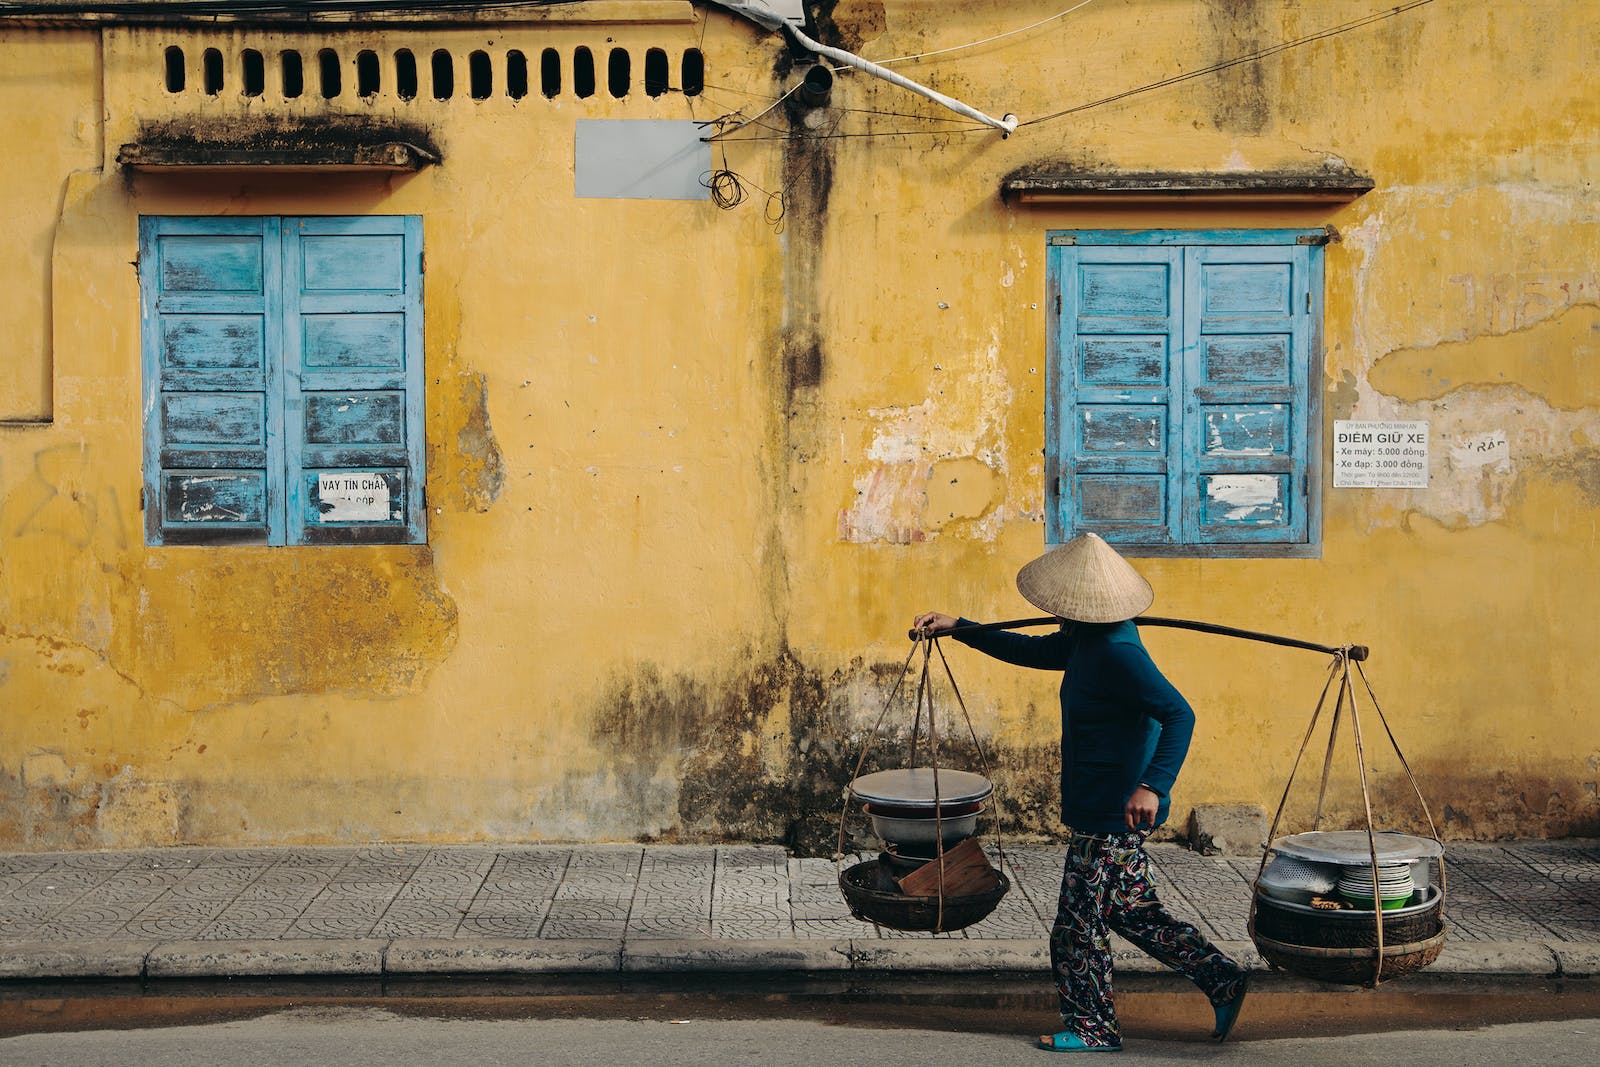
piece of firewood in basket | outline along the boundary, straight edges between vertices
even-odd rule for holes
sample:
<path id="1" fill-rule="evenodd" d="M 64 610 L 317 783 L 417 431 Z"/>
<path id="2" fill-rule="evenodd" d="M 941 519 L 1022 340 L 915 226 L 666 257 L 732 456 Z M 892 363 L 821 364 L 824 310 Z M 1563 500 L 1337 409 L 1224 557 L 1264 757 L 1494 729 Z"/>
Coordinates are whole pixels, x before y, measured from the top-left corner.
<path id="1" fill-rule="evenodd" d="M 968 838 L 944 853 L 943 892 L 945 896 L 961 896 L 990 891 L 998 885 L 998 874 L 991 865 L 977 838 Z M 939 860 L 933 860 L 900 879 L 898 883 L 902 893 L 911 896 L 938 896 L 940 891 Z"/>

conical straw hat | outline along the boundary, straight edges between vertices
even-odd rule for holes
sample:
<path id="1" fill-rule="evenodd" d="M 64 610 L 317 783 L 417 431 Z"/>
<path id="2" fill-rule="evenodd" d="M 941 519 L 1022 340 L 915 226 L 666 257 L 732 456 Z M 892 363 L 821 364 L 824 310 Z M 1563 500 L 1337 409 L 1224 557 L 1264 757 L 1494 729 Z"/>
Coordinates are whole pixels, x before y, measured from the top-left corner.
<path id="1" fill-rule="evenodd" d="M 1131 619 L 1147 609 L 1154 600 L 1153 588 L 1130 564 L 1096 534 L 1086 533 L 1050 551 L 1024 566 L 1017 575 L 1017 590 L 1033 605 L 1056 616 L 1081 622 L 1106 623 Z"/>

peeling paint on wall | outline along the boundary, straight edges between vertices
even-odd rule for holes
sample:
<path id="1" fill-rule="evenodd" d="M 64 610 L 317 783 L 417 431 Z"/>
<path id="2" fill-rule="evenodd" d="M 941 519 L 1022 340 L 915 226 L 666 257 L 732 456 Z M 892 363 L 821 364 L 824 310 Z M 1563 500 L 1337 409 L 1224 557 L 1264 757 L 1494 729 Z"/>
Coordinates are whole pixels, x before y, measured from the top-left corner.
<path id="1" fill-rule="evenodd" d="M 1578 275 L 1557 279 L 1524 281 L 1521 304 L 1513 308 L 1513 323 L 1525 317 L 1519 312 L 1534 307 L 1550 307 L 1549 317 L 1497 332 L 1488 326 L 1485 332 L 1467 340 L 1447 341 L 1426 347 L 1403 348 L 1378 356 L 1368 376 L 1373 389 L 1397 400 L 1417 402 L 1438 398 L 1453 390 L 1513 383 L 1553 406 L 1571 410 L 1600 407 L 1600 275 Z M 1570 302 L 1553 307 L 1545 303 L 1551 290 Z M 1476 288 L 1466 279 L 1469 306 Z"/>
<path id="2" fill-rule="evenodd" d="M 997 341 L 974 355 L 970 368 L 960 373 L 958 359 L 946 356 L 933 366 L 937 391 L 918 405 L 900 408 L 874 408 L 866 413 L 874 428 L 863 458 L 873 465 L 854 479 L 855 500 L 839 514 L 839 536 L 842 541 L 904 543 L 927 540 L 953 522 L 962 521 L 961 533 L 983 541 L 993 541 L 1009 515 L 1005 499 L 1008 465 L 1004 446 L 1013 392 L 1006 379 Z"/>
<path id="3" fill-rule="evenodd" d="M 952 523 L 980 519 L 1004 502 L 1006 486 L 1003 475 L 985 462 L 974 457 L 961 457 L 937 462 L 931 468 L 927 484 L 925 512 L 930 529 L 938 530 Z"/>
<path id="4" fill-rule="evenodd" d="M 181 842 L 180 829 L 182 814 L 179 790 L 173 783 L 145 780 L 130 766 L 123 766 L 119 772 L 102 786 L 96 812 L 96 839 L 104 841 L 144 841 L 166 844 Z"/>
<path id="5" fill-rule="evenodd" d="M 453 437 L 455 448 L 434 450 L 445 469 L 442 481 L 452 499 L 465 509 L 485 513 L 499 497 L 505 481 L 504 461 L 490 422 L 488 407 L 488 379 L 483 373 L 462 371 L 454 379 L 457 395 L 446 409 L 460 420 Z"/>
<path id="6" fill-rule="evenodd" d="M 1427 489 L 1389 490 L 1364 496 L 1365 529 L 1398 524 L 1401 513 L 1426 515 L 1450 528 L 1466 528 L 1504 520 L 1520 495 L 1520 480 L 1536 475 L 1571 483 L 1590 496 L 1595 490 L 1587 481 L 1587 469 L 1600 455 L 1600 410 L 1566 411 L 1552 408 L 1540 398 L 1514 386 L 1495 388 L 1473 387 L 1455 390 L 1435 400 L 1409 405 L 1372 393 L 1357 406 L 1356 419 L 1428 421 L 1432 443 Z M 1506 434 L 1506 449 L 1496 451 L 1494 462 L 1478 462 L 1480 442 L 1490 433 Z"/>
<path id="7" fill-rule="evenodd" d="M 1343 372 L 1346 382 L 1331 403 L 1339 418 L 1427 421 L 1433 442 L 1428 489 L 1358 496 L 1364 530 L 1398 525 L 1406 514 L 1424 515 L 1454 530 L 1507 520 L 1531 478 L 1544 478 L 1592 496 L 1591 474 L 1600 446 L 1600 277 L 1581 250 L 1600 236 L 1600 218 L 1578 193 L 1523 184 L 1502 183 L 1464 191 L 1410 187 L 1385 191 L 1368 218 L 1344 231 L 1344 246 L 1357 260 L 1353 341 L 1367 364 Z M 1485 224 L 1532 236 L 1521 244 L 1508 247 L 1490 270 L 1459 270 L 1429 228 L 1433 217 L 1451 210 L 1473 209 Z M 1413 268 L 1408 258 L 1425 254 L 1437 261 L 1436 291 L 1424 297 L 1402 276 Z M 1481 462 L 1484 440 L 1502 434 L 1489 462 Z M 1579 220 L 1577 228 L 1556 226 L 1560 219 Z"/>
<path id="8" fill-rule="evenodd" d="M 1352 340 L 1372 364 L 1394 352 L 1427 351 L 1447 342 L 1476 342 L 1485 337 L 1518 334 L 1575 308 L 1600 302 L 1600 277 L 1587 250 L 1600 245 L 1600 213 L 1589 192 L 1522 183 L 1505 182 L 1467 188 L 1396 186 L 1374 193 L 1361 203 L 1363 214 L 1355 224 L 1340 227 L 1342 251 L 1353 257 Z M 1460 219 L 1471 219 L 1480 240 L 1445 240 Z M 1564 328 L 1581 337 L 1585 322 L 1581 317 Z M 1398 363 L 1415 367 L 1415 359 Z"/>

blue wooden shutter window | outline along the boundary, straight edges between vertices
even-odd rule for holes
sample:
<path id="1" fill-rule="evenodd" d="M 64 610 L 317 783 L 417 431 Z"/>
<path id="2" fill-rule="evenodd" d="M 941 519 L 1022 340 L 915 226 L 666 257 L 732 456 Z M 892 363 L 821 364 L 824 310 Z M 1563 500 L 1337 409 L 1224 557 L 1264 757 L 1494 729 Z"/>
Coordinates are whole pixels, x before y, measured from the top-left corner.
<path id="1" fill-rule="evenodd" d="M 141 318 L 144 361 L 145 521 L 148 544 L 283 542 L 280 361 L 277 336 L 281 329 L 279 241 L 272 220 L 254 218 L 140 219 Z"/>
<path id="2" fill-rule="evenodd" d="M 281 223 L 285 268 L 285 413 L 290 543 L 370 543 L 420 539 L 423 520 L 420 474 L 423 468 L 420 258 L 420 218 L 287 218 Z"/>
<path id="3" fill-rule="evenodd" d="M 1190 544 L 1298 542 L 1306 540 L 1306 514 L 1301 487 L 1306 470 L 1307 366 L 1310 246 L 1194 247 L 1185 249 L 1185 309 L 1184 364 L 1186 432 L 1182 450 L 1186 485 L 1194 502 L 1183 515 L 1183 541 Z"/>
<path id="4" fill-rule="evenodd" d="M 1049 417 L 1053 498 L 1048 535 L 1056 543 L 1091 529 L 1113 542 L 1172 555 L 1187 546 L 1239 546 L 1229 554 L 1312 544 L 1315 504 L 1309 468 L 1320 417 L 1310 386 L 1320 318 L 1321 247 L 1296 242 L 1299 231 L 1080 231 L 1052 235 L 1049 277 L 1060 302 L 1052 348 L 1055 368 Z"/>
<path id="5" fill-rule="evenodd" d="M 1182 340 L 1182 249 L 1099 248 L 1072 260 L 1061 290 L 1063 396 L 1071 398 L 1063 410 L 1063 497 L 1073 502 L 1073 522 L 1116 542 L 1167 543 L 1174 539 L 1179 470 L 1174 454 L 1180 436 L 1182 396 L 1172 359 Z"/>
<path id="6" fill-rule="evenodd" d="M 144 368 L 146 532 L 149 544 L 220 543 L 311 544 L 342 543 L 420 543 L 425 540 L 421 267 L 421 219 L 414 217 L 276 219 L 144 217 L 140 223 Z"/>

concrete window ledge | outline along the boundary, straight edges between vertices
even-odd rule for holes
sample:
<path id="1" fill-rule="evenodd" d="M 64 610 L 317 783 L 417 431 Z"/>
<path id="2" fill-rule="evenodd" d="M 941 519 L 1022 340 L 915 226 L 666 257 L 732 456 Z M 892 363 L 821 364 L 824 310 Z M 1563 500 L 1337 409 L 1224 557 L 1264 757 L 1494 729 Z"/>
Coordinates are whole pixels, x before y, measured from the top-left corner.
<path id="1" fill-rule="evenodd" d="M 1347 170 L 1203 172 L 1141 172 L 1065 170 L 1030 168 L 1009 175 L 1001 182 L 1002 197 L 1023 205 L 1154 203 L 1182 201 L 1215 204 L 1248 205 L 1265 203 L 1346 204 L 1376 187 L 1372 178 Z"/>
<path id="2" fill-rule="evenodd" d="M 149 124 L 139 131 L 136 140 L 121 145 L 116 158 L 121 166 L 142 169 L 219 169 L 268 168 L 284 170 L 416 171 L 441 162 L 442 154 L 423 128 L 404 124 L 332 117 L 314 120 L 266 120 L 244 123 L 175 122 Z"/>
<path id="3" fill-rule="evenodd" d="M 281 149 L 241 147 L 212 144 L 187 147 L 130 143 L 121 145 L 116 161 L 123 166 L 147 169 L 251 168 L 369 170 L 413 172 L 440 161 L 438 155 L 428 149 L 405 142 L 383 142 L 375 144 L 338 146 L 299 146 Z"/>

